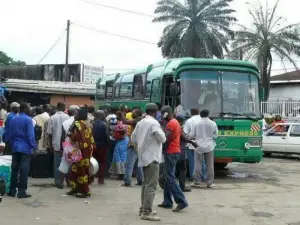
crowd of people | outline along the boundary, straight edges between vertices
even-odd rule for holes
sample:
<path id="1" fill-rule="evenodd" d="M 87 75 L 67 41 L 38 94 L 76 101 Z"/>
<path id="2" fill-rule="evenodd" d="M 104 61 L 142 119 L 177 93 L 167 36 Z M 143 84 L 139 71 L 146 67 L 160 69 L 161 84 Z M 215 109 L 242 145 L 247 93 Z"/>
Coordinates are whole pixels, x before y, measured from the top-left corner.
<path id="1" fill-rule="evenodd" d="M 192 116 L 185 121 L 184 116 L 174 112 L 170 106 L 162 106 L 158 104 L 150 103 L 146 105 L 145 112 L 139 107 L 130 108 L 123 104 L 118 108 L 110 107 L 96 111 L 93 106 L 82 106 L 70 105 L 67 110 L 64 102 L 58 102 L 56 108 L 48 105 L 33 107 L 26 103 L 15 103 L 10 104 L 10 113 L 6 116 L 4 140 L 6 145 L 5 154 L 12 154 L 12 169 L 10 190 L 7 196 L 22 198 L 32 197 L 27 191 L 27 183 L 31 157 L 42 151 L 48 151 L 53 152 L 54 184 L 56 188 L 63 189 L 65 183 L 72 189 L 66 194 L 82 198 L 91 196 L 89 185 L 97 179 L 99 185 L 105 184 L 105 178 L 107 174 L 116 179 L 123 181 L 122 187 L 131 187 L 133 172 L 136 171 L 137 185 L 142 187 L 141 196 L 141 206 L 139 212 L 142 220 L 160 221 L 160 219 L 152 208 L 155 194 L 159 181 L 163 181 L 164 199 L 158 207 L 172 209 L 174 204 L 173 199 L 177 205 L 172 212 L 178 212 L 188 207 L 188 203 L 183 192 L 190 192 L 191 188 L 186 186 L 187 170 L 187 161 L 189 168 L 189 178 L 193 181 L 192 186 L 198 188 L 205 182 L 208 188 L 212 188 L 214 179 L 214 156 L 213 152 L 218 132 L 216 123 L 209 119 L 209 110 L 203 109 L 200 113 L 198 109 L 190 109 Z M 81 159 L 71 164 L 67 173 L 63 173 L 59 170 L 63 157 L 63 146 L 67 139 L 80 151 Z M 98 160 L 99 168 L 97 175 L 92 176 L 89 169 L 91 156 Z M 179 184 L 176 180 L 176 167 L 178 171 Z"/>

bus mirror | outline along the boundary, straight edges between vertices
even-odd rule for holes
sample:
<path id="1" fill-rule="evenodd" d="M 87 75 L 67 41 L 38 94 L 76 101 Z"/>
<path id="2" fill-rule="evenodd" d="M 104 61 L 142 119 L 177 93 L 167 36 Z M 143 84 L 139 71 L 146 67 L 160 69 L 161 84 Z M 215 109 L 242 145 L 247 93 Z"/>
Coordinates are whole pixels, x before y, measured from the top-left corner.
<path id="1" fill-rule="evenodd" d="M 177 93 L 177 87 L 176 82 L 175 84 L 174 82 L 170 84 L 170 94 L 172 95 L 176 95 Z"/>

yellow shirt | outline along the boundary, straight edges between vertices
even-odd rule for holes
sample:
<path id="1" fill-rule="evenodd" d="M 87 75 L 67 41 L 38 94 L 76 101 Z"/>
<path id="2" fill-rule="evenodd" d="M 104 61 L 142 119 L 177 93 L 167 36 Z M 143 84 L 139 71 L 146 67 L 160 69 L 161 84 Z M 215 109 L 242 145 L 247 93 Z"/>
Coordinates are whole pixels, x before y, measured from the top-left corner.
<path id="1" fill-rule="evenodd" d="M 129 137 L 130 137 L 133 131 L 133 129 L 132 125 L 128 125 L 127 134 Z M 133 119 L 132 116 L 133 115 L 132 112 L 128 112 L 130 113 L 127 113 L 125 117 L 126 117 L 126 120 L 132 120 Z"/>

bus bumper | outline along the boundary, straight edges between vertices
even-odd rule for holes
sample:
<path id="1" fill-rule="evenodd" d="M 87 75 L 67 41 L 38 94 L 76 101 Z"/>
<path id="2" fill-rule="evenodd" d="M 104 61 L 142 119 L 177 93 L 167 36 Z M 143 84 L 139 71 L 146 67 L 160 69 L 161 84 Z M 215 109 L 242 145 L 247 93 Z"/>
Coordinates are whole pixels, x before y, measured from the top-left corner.
<path id="1" fill-rule="evenodd" d="M 244 150 L 215 150 L 215 162 L 218 163 L 228 163 L 233 162 L 252 163 L 256 163 L 261 162 L 263 156 L 263 152 L 262 149 L 251 149 L 246 151 Z"/>

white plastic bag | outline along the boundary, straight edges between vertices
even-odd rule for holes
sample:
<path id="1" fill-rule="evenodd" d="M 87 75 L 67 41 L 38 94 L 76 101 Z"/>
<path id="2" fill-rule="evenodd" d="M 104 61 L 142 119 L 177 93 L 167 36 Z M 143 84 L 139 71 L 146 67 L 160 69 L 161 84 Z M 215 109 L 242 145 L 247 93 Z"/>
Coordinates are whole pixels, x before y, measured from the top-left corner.
<path id="1" fill-rule="evenodd" d="M 69 170 L 70 164 L 66 161 L 65 157 L 62 157 L 60 165 L 58 169 L 61 173 L 66 174 L 70 171 Z"/>

